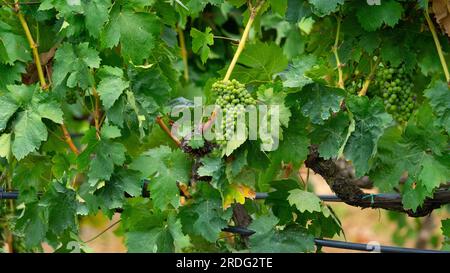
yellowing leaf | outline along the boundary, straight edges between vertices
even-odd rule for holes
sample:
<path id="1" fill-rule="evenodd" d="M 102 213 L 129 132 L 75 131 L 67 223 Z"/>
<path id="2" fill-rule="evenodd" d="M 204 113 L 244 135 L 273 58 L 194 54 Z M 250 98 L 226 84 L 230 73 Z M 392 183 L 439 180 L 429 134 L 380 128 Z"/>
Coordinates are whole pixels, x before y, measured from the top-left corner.
<path id="1" fill-rule="evenodd" d="M 255 199 L 256 194 L 254 190 L 253 191 L 250 187 L 240 184 L 231 184 L 225 189 L 224 193 L 223 202 L 223 208 L 224 210 L 230 207 L 232 203 L 236 202 L 242 204 L 246 203 L 245 202 L 245 198 L 254 199 Z"/>

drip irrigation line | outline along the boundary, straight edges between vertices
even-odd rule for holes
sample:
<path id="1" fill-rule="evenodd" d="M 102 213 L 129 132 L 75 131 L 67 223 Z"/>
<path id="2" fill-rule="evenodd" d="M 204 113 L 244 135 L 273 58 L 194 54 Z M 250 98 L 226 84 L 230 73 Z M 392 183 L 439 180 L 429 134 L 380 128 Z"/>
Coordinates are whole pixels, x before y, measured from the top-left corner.
<path id="1" fill-rule="evenodd" d="M 391 253 L 418 253 L 422 254 L 443 253 L 450 253 L 446 251 L 432 250 L 412 248 L 397 247 L 380 245 L 376 244 L 367 244 L 347 242 L 333 240 L 323 239 L 317 239 L 317 238 L 313 240 L 317 246 L 335 248 L 351 250 L 364 251 L 370 252 Z"/>
<path id="2" fill-rule="evenodd" d="M 342 249 L 362 251 L 372 252 L 391 253 L 450 253 L 446 251 L 431 250 L 412 248 L 397 247 L 380 245 L 375 243 L 369 244 L 356 243 L 325 239 L 314 238 L 315 245 L 321 247 L 325 247 Z M 228 227 L 223 229 L 223 231 L 242 235 L 246 236 L 250 236 L 256 233 L 255 231 L 251 230 L 241 227 Z"/>

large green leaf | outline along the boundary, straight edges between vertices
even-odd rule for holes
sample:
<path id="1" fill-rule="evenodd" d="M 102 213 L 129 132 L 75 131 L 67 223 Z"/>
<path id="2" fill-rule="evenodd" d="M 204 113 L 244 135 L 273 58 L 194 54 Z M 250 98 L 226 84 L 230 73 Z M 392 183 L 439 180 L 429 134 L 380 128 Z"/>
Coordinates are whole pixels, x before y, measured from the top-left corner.
<path id="1" fill-rule="evenodd" d="M 65 85 L 71 88 L 78 86 L 84 89 L 92 85 L 92 80 L 91 68 L 99 68 L 100 62 L 99 53 L 94 49 L 90 47 L 88 43 L 83 43 L 75 45 L 68 43 L 64 43 L 57 49 L 55 56 L 55 63 L 52 76 L 54 85 L 57 86 L 64 83 L 64 80 L 67 80 Z"/>
<path id="2" fill-rule="evenodd" d="M 385 112 L 384 105 L 380 99 L 374 99 L 370 100 L 366 97 L 350 97 L 345 103 L 353 115 L 355 122 L 355 129 L 350 136 L 344 150 L 344 153 L 347 159 L 351 161 L 355 167 L 356 175 L 359 177 L 365 174 L 369 169 L 369 162 L 377 150 L 377 144 L 378 140 L 382 135 L 385 129 L 391 124 L 392 120 L 391 116 Z"/>
<path id="3" fill-rule="evenodd" d="M 298 93 L 301 110 L 304 115 L 310 118 L 313 123 L 317 124 L 321 124 L 330 117 L 332 113 L 339 111 L 341 102 L 345 95 L 345 91 L 341 89 L 325 86 L 317 83 L 313 83 L 306 86 Z"/>
<path id="4" fill-rule="evenodd" d="M 143 155 L 134 160 L 130 166 L 130 168 L 141 172 L 143 178 L 147 178 L 152 177 L 149 186 L 150 194 L 156 208 L 161 209 L 165 209 L 169 204 L 176 208 L 180 206 L 180 194 L 176 183 L 183 183 L 187 184 L 189 180 L 190 168 L 190 162 L 183 152 L 179 150 L 172 151 L 168 146 L 162 146 L 149 150 Z"/>
<path id="5" fill-rule="evenodd" d="M 306 234 L 306 230 L 297 225 L 286 226 L 283 230 L 276 230 L 275 227 L 278 222 L 277 218 L 271 214 L 257 217 L 248 228 L 255 231 L 256 233 L 250 237 L 250 251 L 256 253 L 270 253 L 281 252 L 290 253 L 311 252 L 315 249 L 313 236 Z"/>
<path id="6" fill-rule="evenodd" d="M 127 202 L 124 212 L 121 216 L 126 239 L 125 242 L 129 252 L 144 252 L 148 253 L 163 252 L 181 252 L 182 249 L 190 246 L 190 240 L 189 236 L 185 235 L 182 230 L 182 226 L 180 221 L 175 213 L 168 213 L 153 209 L 148 199 L 136 198 Z"/>
<path id="7" fill-rule="evenodd" d="M 108 66 L 103 66 L 99 71 L 99 76 L 101 79 L 97 89 L 104 106 L 107 109 L 111 108 L 115 102 L 120 96 L 123 92 L 123 91 L 129 87 L 129 83 L 124 78 L 122 69 Z"/>
<path id="8" fill-rule="evenodd" d="M 311 135 L 311 141 L 319 146 L 318 150 L 321 157 L 328 159 L 338 157 L 341 149 L 344 144 L 345 144 L 350 124 L 350 120 L 347 114 L 342 111 L 335 116 L 329 119 L 322 125 L 318 125 L 314 130 Z"/>
<path id="9" fill-rule="evenodd" d="M 345 0 L 309 0 L 309 3 L 313 5 L 315 12 L 320 16 L 330 15 L 329 14 L 338 10 L 338 7 L 343 4 Z"/>
<path id="10" fill-rule="evenodd" d="M 373 31 L 378 29 L 385 24 L 391 27 L 395 26 L 401 18 L 403 12 L 403 8 L 401 4 L 394 0 L 383 0 L 380 5 L 369 5 L 366 3 L 361 3 L 356 13 L 359 21 L 362 27 L 367 31 Z"/>
<path id="11" fill-rule="evenodd" d="M 274 75 L 284 70 L 288 64 L 287 58 L 283 55 L 283 50 L 274 43 L 267 43 L 257 42 L 253 44 L 248 44 L 238 60 L 238 64 L 233 71 L 232 78 L 235 78 L 242 82 L 248 83 L 249 82 L 271 82 Z"/>
<path id="12" fill-rule="evenodd" d="M 440 81 L 436 81 L 426 90 L 425 90 L 424 94 L 429 100 L 434 112 L 437 116 L 440 125 L 446 129 L 449 134 L 450 132 L 450 90 L 447 83 Z"/>
<path id="13" fill-rule="evenodd" d="M 304 86 L 313 82 L 313 80 L 305 73 L 313 68 L 316 63 L 316 57 L 313 55 L 306 55 L 294 59 L 290 65 L 289 63 L 288 69 L 280 74 L 283 81 L 283 87 L 295 88 L 294 91 L 296 92 L 301 90 Z"/>
<path id="14" fill-rule="evenodd" d="M 120 43 L 121 45 L 122 54 L 124 58 L 131 61 L 136 64 L 142 64 L 144 59 L 150 56 L 152 49 L 156 46 L 156 42 L 159 38 L 161 27 L 159 19 L 157 15 L 143 12 L 136 12 L 130 9 L 126 8 L 122 10 L 117 6 L 112 12 L 110 20 L 105 29 L 103 36 L 104 45 L 109 48 L 116 46 Z"/>
<path id="15" fill-rule="evenodd" d="M 321 201 L 315 194 L 305 191 L 299 189 L 295 189 L 290 191 L 289 190 L 289 195 L 287 199 L 291 205 L 295 205 L 297 209 L 301 212 L 309 211 L 310 212 L 319 211 L 317 212 L 321 211 Z"/>

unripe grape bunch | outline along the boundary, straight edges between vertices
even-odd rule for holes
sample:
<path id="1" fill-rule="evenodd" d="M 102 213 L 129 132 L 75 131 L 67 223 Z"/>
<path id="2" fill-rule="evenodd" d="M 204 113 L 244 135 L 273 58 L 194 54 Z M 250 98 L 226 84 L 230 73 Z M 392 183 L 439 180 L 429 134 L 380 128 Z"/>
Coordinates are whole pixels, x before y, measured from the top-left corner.
<path id="1" fill-rule="evenodd" d="M 409 75 L 403 65 L 395 68 L 383 65 L 378 68 L 377 77 L 377 82 L 380 92 L 380 94 L 383 99 L 387 112 L 391 114 L 397 122 L 402 123 L 408 121 L 408 120 L 416 106 L 416 98 L 412 90 L 414 86 Z"/>
<path id="2" fill-rule="evenodd" d="M 216 81 L 212 86 L 212 91 L 218 94 L 218 98 L 216 100 L 216 104 L 221 108 L 222 112 L 222 132 L 225 131 L 225 139 L 217 141 L 220 145 L 226 145 L 226 141 L 231 139 L 233 135 L 236 121 L 240 115 L 244 115 L 246 106 L 251 105 L 255 105 L 256 101 L 250 94 L 245 87 L 245 85 L 234 79 L 230 81 Z"/>

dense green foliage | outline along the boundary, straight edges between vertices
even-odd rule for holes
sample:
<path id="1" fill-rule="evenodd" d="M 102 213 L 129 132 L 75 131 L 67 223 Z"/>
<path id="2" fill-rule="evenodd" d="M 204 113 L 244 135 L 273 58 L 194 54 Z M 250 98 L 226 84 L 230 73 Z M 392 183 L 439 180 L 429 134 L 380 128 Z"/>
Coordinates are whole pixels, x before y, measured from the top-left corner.
<path id="1" fill-rule="evenodd" d="M 443 184 L 450 181 L 449 135 L 450 131 L 450 95 L 435 43 L 424 16 L 426 0 L 381 0 L 381 5 L 369 5 L 363 0 L 285 0 L 249 1 L 252 7 L 262 4 L 251 28 L 249 38 L 231 74 L 232 81 L 222 81 L 251 14 L 245 0 L 81 0 L 75 1 L 43 0 L 39 2 L 22 0 L 19 11 L 6 1 L 0 3 L 0 187 L 20 191 L 19 199 L 11 203 L 0 200 L 0 222 L 2 234 L 12 232 L 16 251 L 41 251 L 41 243 L 46 242 L 57 251 L 66 252 L 77 246 L 84 251 L 86 246 L 79 237 L 79 218 L 102 212 L 110 217 L 121 208 L 120 233 L 124 236 L 128 250 L 134 252 L 194 252 L 198 251 L 303 252 L 315 251 L 313 237 L 330 238 L 342 232 L 340 223 L 331 209 L 305 187 L 296 171 L 307 158 L 310 144 L 318 145 L 319 154 L 326 159 L 344 157 L 352 163 L 357 177 L 368 175 L 381 192 L 401 192 L 404 207 L 414 211 Z M 280 143 L 274 151 L 260 151 L 261 140 L 212 145 L 213 152 L 200 153 L 208 142 L 190 140 L 184 150 L 178 147 L 155 120 L 168 124 L 177 119 L 168 115 L 173 106 L 190 106 L 195 96 L 233 111 L 240 111 L 239 105 L 279 105 L 281 134 L 270 137 L 269 143 Z M 232 211 L 235 203 L 242 203 L 252 218 L 250 228 L 257 232 L 247 241 L 223 233 L 221 229 L 237 223 Z M 23 15 L 41 54 L 44 79 L 40 78 L 28 41 L 18 15 Z M 375 76 L 365 97 L 355 95 L 371 75 Z M 441 47 L 446 57 L 450 49 L 448 40 L 437 27 Z M 150 199 L 140 196 L 145 179 L 149 181 Z M 267 200 L 253 200 L 256 192 L 271 192 Z M 448 249 L 449 223 L 447 219 L 443 225 Z M 235 127 L 233 118 L 225 121 L 225 128 Z M 406 172 L 409 178 L 403 184 L 400 179 Z M 69 132 L 76 147 L 70 145 Z"/>

